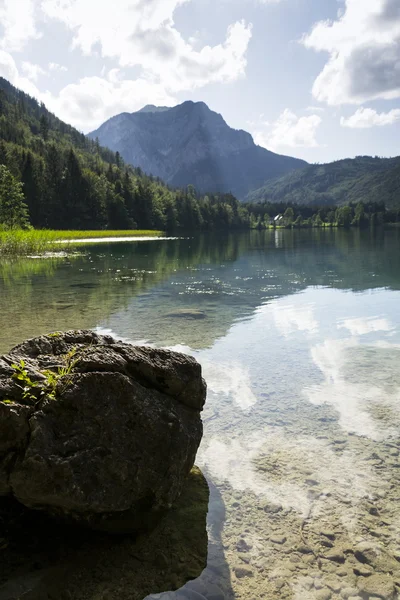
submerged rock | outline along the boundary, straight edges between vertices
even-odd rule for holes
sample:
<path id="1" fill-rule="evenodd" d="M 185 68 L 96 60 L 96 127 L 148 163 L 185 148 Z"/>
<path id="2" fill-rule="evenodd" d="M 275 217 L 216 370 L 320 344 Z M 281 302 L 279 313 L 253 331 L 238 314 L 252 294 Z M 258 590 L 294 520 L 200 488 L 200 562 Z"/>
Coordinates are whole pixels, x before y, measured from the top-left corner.
<path id="1" fill-rule="evenodd" d="M 89 331 L 74 331 L 44 336 L 25 342 L 0 359 L 0 495 L 12 496 L 25 506 L 86 524 L 93 528 L 119 532 L 134 531 L 148 525 L 180 496 L 185 479 L 191 470 L 202 435 L 201 411 L 205 401 L 206 387 L 201 375 L 201 367 L 193 358 L 166 350 L 132 346 Z"/>
<path id="2" fill-rule="evenodd" d="M 178 309 L 178 310 L 167 313 L 166 317 L 175 318 L 192 319 L 197 320 L 201 320 L 206 318 L 206 313 L 197 309 Z"/>

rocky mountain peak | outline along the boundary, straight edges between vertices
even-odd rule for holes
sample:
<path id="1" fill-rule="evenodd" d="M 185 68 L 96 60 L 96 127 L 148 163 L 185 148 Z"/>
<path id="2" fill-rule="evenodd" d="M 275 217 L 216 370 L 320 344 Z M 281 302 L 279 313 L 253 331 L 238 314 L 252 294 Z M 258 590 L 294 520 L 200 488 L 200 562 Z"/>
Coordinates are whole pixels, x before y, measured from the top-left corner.
<path id="1" fill-rule="evenodd" d="M 267 181 L 307 165 L 304 161 L 276 154 L 255 145 L 253 138 L 248 132 L 231 128 L 220 114 L 212 110 L 203 102 L 194 102 L 190 100 L 171 108 L 148 105 L 136 113 L 129 114 L 125 113 L 115 116 L 89 135 L 93 139 L 98 138 L 101 144 L 120 152 L 126 162 L 139 167 L 144 171 L 162 179 L 171 186 L 180 187 L 193 184 L 199 192 L 231 192 L 239 198 L 244 198 L 247 193 L 260 187 Z"/>

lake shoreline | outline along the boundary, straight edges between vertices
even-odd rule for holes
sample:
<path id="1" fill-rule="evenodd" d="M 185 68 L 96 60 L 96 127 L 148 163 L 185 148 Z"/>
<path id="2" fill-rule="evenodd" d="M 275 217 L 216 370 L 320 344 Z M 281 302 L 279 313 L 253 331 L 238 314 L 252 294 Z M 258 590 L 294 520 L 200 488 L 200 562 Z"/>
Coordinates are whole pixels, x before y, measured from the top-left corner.
<path id="1" fill-rule="evenodd" d="M 0 259 L 4 256 L 26 256 L 36 254 L 44 254 L 53 250 L 60 250 L 60 245 L 65 249 L 72 249 L 76 244 L 89 243 L 100 241 L 106 238 L 115 238 L 129 240 L 156 239 L 162 236 L 164 232 L 157 230 L 64 230 L 30 229 L 0 229 Z"/>

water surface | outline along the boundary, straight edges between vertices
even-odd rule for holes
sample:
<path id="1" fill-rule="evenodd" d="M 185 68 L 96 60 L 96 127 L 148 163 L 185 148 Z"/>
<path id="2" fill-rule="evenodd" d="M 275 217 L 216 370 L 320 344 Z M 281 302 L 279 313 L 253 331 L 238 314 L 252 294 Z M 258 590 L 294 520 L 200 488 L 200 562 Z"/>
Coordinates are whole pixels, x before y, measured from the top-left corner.
<path id="1" fill-rule="evenodd" d="M 206 430 L 197 461 L 208 478 L 211 490 L 209 517 L 209 565 L 201 577 L 178 592 L 160 598 L 223 600 L 232 598 L 316 600 L 353 597 L 387 585 L 393 599 L 400 576 L 399 440 L 400 434 L 400 229 L 387 231 L 274 231 L 180 239 L 93 244 L 77 257 L 0 261 L 0 353 L 26 338 L 60 329 L 93 328 L 127 340 L 174 348 L 194 355 L 201 362 L 208 385 L 208 398 L 203 417 Z M 356 554 L 360 543 L 370 545 L 376 556 L 361 574 Z"/>

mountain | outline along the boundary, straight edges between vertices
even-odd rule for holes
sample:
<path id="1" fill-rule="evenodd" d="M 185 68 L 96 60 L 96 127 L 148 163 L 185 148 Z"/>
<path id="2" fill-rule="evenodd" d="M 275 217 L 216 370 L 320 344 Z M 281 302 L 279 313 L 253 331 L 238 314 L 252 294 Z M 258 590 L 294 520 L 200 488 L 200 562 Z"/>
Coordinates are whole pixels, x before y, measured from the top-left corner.
<path id="1" fill-rule="evenodd" d="M 132 114 L 122 113 L 110 119 L 87 137 L 94 139 L 98 139 L 101 144 L 119 152 L 125 161 L 161 179 L 173 187 L 183 187 L 192 183 L 199 192 L 230 192 L 241 200 L 249 191 L 259 188 L 269 179 L 278 177 L 306 165 L 305 161 L 276 154 L 256 145 L 251 135 L 244 131 L 230 128 L 219 113 L 211 111 L 205 103 L 188 101 L 169 109 L 150 106 Z"/>
<path id="2" fill-rule="evenodd" d="M 170 109 L 170 107 L 158 107 L 154 105 L 147 105 L 138 111 L 136 112 L 141 113 L 151 113 L 164 112 Z"/>
<path id="3" fill-rule="evenodd" d="M 249 202 L 276 202 L 293 203 L 320 206 L 363 202 L 368 203 L 384 202 L 388 208 L 400 208 L 400 157 L 394 158 L 384 158 L 360 156 L 354 159 L 347 159 L 320 165 L 309 165 L 301 170 L 297 170 L 278 179 L 269 182 L 261 188 L 250 193 L 245 199 Z"/>

